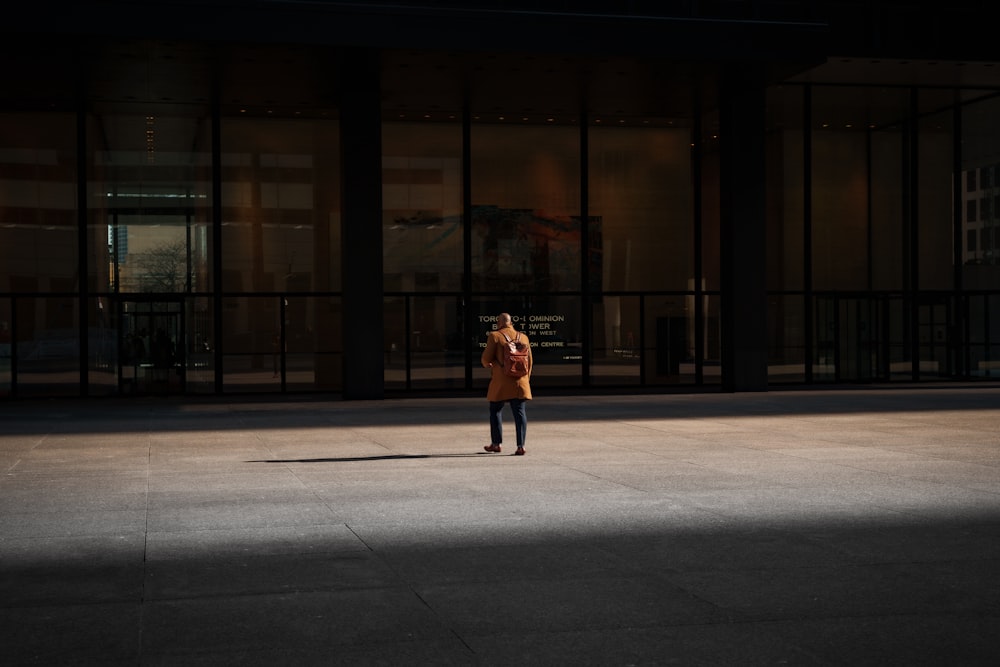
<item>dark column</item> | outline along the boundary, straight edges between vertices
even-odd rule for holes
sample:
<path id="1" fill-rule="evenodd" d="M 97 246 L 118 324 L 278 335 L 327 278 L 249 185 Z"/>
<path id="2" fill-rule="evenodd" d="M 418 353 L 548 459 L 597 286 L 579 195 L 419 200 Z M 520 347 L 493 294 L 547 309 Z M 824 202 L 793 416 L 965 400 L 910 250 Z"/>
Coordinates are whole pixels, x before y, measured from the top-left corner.
<path id="1" fill-rule="evenodd" d="M 213 69 L 212 100 L 211 116 L 212 128 L 211 144 L 212 148 L 212 234 L 211 249 L 213 334 L 214 394 L 222 394 L 224 386 L 223 375 L 224 352 L 223 345 L 223 324 L 224 310 L 223 306 L 222 225 L 223 210 L 222 201 L 222 137 L 220 68 L 216 62 Z"/>
<path id="2" fill-rule="evenodd" d="M 342 260 L 342 339 L 345 352 L 343 364 L 343 398 L 348 399 L 381 399 L 384 395 L 382 208 L 380 62 L 377 51 L 363 49 L 344 50 L 341 66 L 340 128 L 342 186 L 341 190 Z"/>
<path id="3" fill-rule="evenodd" d="M 87 193 L 88 160 L 87 151 L 87 124 L 85 94 L 82 90 L 77 96 L 76 135 L 78 149 L 77 156 L 77 237 L 79 301 L 79 347 L 80 395 L 89 396 L 89 336 L 91 303 L 90 298 L 90 287 L 88 243 L 89 220 L 88 216 L 89 204 Z M 113 304 L 107 303 L 109 310 Z"/>
<path id="4" fill-rule="evenodd" d="M 754 65 L 733 65 L 722 76 L 720 96 L 721 198 L 721 252 L 722 386 L 725 391 L 763 391 L 767 389 L 767 306 L 766 283 L 765 111 L 766 97 L 762 78 Z"/>

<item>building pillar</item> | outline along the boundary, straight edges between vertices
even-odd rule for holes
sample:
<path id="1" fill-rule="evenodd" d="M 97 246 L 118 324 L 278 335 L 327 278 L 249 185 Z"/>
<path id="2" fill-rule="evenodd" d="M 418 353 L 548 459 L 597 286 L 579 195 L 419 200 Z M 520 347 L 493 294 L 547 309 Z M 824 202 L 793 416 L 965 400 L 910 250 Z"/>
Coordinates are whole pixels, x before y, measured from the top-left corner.
<path id="1" fill-rule="evenodd" d="M 343 398 L 348 399 L 380 399 L 384 397 L 383 280 L 380 59 L 377 50 L 346 49 L 342 54 L 340 100 L 341 192 L 342 329 L 343 355 Z"/>
<path id="2" fill-rule="evenodd" d="M 730 65 L 721 78 L 720 102 L 721 266 L 722 389 L 726 391 L 766 391 L 767 383 L 766 204 L 765 149 L 766 93 L 761 67 L 750 65 Z"/>

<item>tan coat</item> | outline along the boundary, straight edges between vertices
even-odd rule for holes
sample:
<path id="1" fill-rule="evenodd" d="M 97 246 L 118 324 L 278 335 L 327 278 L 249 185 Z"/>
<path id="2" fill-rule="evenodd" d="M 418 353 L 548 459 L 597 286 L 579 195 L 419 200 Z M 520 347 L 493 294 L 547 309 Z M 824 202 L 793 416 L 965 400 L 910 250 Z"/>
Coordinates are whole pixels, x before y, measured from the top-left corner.
<path id="1" fill-rule="evenodd" d="M 517 398 L 531 400 L 530 378 L 533 364 L 530 342 L 524 333 L 517 332 L 514 328 L 509 327 L 488 333 L 486 346 L 482 353 L 481 362 L 483 367 L 491 368 L 491 379 L 487 392 L 487 400 L 491 402 L 499 402 Z M 502 361 L 502 346 L 507 344 L 503 334 L 513 340 L 520 333 L 520 341 L 528 345 L 528 374 L 520 378 L 509 377 L 503 372 Z"/>

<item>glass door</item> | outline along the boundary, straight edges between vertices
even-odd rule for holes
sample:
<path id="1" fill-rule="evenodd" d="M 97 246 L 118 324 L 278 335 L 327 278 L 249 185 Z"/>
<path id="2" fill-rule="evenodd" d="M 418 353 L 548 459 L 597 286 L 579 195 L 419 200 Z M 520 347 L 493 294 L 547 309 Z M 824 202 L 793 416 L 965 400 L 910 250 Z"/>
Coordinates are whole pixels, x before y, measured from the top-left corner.
<path id="1" fill-rule="evenodd" d="M 154 300 L 124 299 L 119 302 L 120 348 L 118 376 L 120 393 L 128 395 L 164 395 L 184 393 L 186 378 L 184 352 L 186 348 L 183 304 L 181 299 L 159 299 Z"/>
<path id="2" fill-rule="evenodd" d="M 953 317 L 950 299 L 944 296 L 924 296 L 918 305 L 918 367 L 920 379 L 929 379 L 952 376 L 954 371 L 953 354 L 954 341 L 951 340 L 951 324 Z"/>
<path id="3" fill-rule="evenodd" d="M 830 381 L 867 382 L 875 380 L 885 380 L 884 364 L 880 362 L 880 342 L 884 336 L 884 312 L 878 299 L 837 295 L 818 297 L 816 305 L 816 358 L 813 365 L 814 377 L 820 381 Z"/>

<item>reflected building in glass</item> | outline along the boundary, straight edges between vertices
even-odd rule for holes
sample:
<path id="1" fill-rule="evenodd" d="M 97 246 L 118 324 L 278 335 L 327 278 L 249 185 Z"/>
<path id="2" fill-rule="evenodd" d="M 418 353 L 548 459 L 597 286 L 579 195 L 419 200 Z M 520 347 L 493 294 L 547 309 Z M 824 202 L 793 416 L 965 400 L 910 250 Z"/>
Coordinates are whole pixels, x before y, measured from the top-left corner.
<path id="1" fill-rule="evenodd" d="M 16 8 L 0 30 L 7 69 L 0 92 L 0 397 L 127 396 L 319 392 L 351 398 L 485 390 L 479 352 L 496 313 L 507 310 L 536 343 L 534 384 L 553 390 L 632 389 L 750 391 L 824 383 L 880 383 L 988 379 L 1000 376 L 1000 123 L 1000 68 L 976 37 L 975 3 L 958 1 L 927 14 L 890 0 L 859 9 L 856 3 L 587 3 L 584 10 L 553 2 L 255 3 L 236 12 L 231 3 L 38 2 Z"/>

